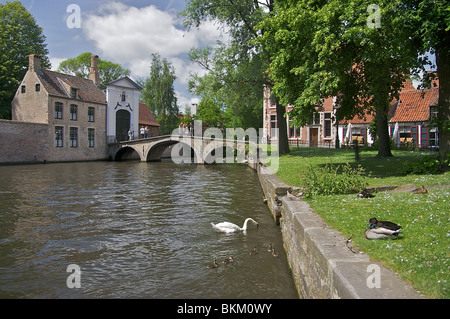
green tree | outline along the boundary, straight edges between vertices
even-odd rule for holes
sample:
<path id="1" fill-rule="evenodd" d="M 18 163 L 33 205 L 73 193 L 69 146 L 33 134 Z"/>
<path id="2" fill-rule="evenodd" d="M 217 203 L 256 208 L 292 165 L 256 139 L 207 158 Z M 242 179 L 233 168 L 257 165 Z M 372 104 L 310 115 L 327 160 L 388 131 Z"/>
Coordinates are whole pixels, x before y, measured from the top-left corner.
<path id="1" fill-rule="evenodd" d="M 186 4 L 186 9 L 181 13 L 185 18 L 185 24 L 189 27 L 198 27 L 202 21 L 212 20 L 217 21 L 225 26 L 232 39 L 230 44 L 220 46 L 218 50 L 210 56 L 214 63 L 210 64 L 202 64 L 208 71 L 215 70 L 212 74 L 208 76 L 204 82 L 209 83 L 214 83 L 217 87 L 222 89 L 222 96 L 210 95 L 212 99 L 220 99 L 227 104 L 227 114 L 229 119 L 236 116 L 237 120 L 231 120 L 230 124 L 241 124 L 243 128 L 249 125 L 261 125 L 262 119 L 258 114 L 255 120 L 248 122 L 248 116 L 255 116 L 258 111 L 262 114 L 263 94 L 263 84 L 270 85 L 265 76 L 269 61 L 265 51 L 255 42 L 259 34 L 255 27 L 262 21 L 267 18 L 273 13 L 275 0 L 256 1 L 252 0 L 189 0 Z M 279 154 L 289 154 L 289 147 L 287 135 L 287 126 L 285 117 L 286 107 L 280 104 L 276 98 L 279 135 Z M 245 111 L 242 106 L 247 107 Z"/>
<path id="2" fill-rule="evenodd" d="M 412 9 L 408 12 L 411 23 L 415 26 L 416 31 L 415 36 L 421 40 L 424 49 L 436 54 L 436 65 L 440 84 L 439 89 L 439 104 L 438 108 L 439 114 L 437 121 L 439 132 L 439 146 L 442 160 L 445 160 L 450 149 L 450 31 L 450 7 L 447 0 L 424 0 L 420 1 L 414 0 L 410 0 L 410 6 Z M 430 77 L 425 82 L 425 86 L 430 86 Z"/>
<path id="3" fill-rule="evenodd" d="M 152 54 L 152 62 L 150 70 L 150 74 L 148 78 L 142 82 L 144 88 L 141 94 L 141 99 L 149 108 L 155 116 L 157 120 L 161 125 L 161 132 L 163 135 L 171 133 L 177 126 L 179 121 L 178 116 L 180 112 L 177 104 L 177 100 L 174 88 L 174 82 L 176 79 L 175 70 L 172 64 L 165 58 L 162 59 L 159 54 Z"/>
<path id="4" fill-rule="evenodd" d="M 196 120 L 201 120 L 204 128 L 224 128 L 224 113 L 220 104 L 220 103 L 214 101 L 207 97 L 199 103 L 195 117 Z"/>
<path id="5" fill-rule="evenodd" d="M 413 69 L 414 73 L 424 69 L 427 61 L 418 57 L 426 51 L 418 45 L 417 39 L 411 36 L 415 32 L 414 27 L 406 17 L 405 11 L 410 10 L 403 1 L 391 0 L 376 1 L 372 0 L 354 0 L 302 1 L 279 0 L 275 13 L 271 19 L 262 22 L 259 27 L 262 35 L 259 40 L 272 57 L 270 75 L 274 83 L 274 89 L 284 103 L 291 103 L 295 105 L 291 117 L 300 125 L 305 125 L 326 97 L 337 97 L 337 102 L 341 107 L 338 112 L 339 118 L 352 118 L 356 115 L 364 116 L 366 112 L 376 113 L 377 132 L 379 143 L 378 156 L 392 156 L 389 140 L 387 113 L 392 101 L 399 95 L 403 82 Z"/>
<path id="6" fill-rule="evenodd" d="M 68 59 L 61 62 L 58 68 L 59 72 L 80 77 L 87 78 L 89 77 L 90 70 L 91 64 L 91 59 L 92 53 L 87 52 L 81 54 L 77 57 Z M 106 88 L 105 84 L 109 83 L 122 77 L 130 75 L 130 71 L 115 63 L 108 61 L 98 58 L 98 66 L 101 84 L 101 88 L 105 89 Z"/>
<path id="7" fill-rule="evenodd" d="M 31 54 L 38 54 L 42 56 L 42 67 L 50 67 L 50 63 L 48 57 L 48 51 L 45 44 L 46 38 L 43 33 L 43 29 L 38 26 L 34 18 L 19 1 L 0 3 L 0 119 L 11 119 L 11 103 L 18 87 L 27 72 L 28 64 L 28 56 Z"/>
<path id="8" fill-rule="evenodd" d="M 224 119 L 226 127 L 235 128 L 237 127 L 245 129 L 262 127 L 263 107 L 263 93 L 262 88 L 264 84 L 264 77 L 262 63 L 259 55 L 250 58 L 244 63 L 234 60 L 230 60 L 232 47 L 221 46 L 219 49 L 213 50 L 212 48 L 200 49 L 196 48 L 191 50 L 190 55 L 191 60 L 203 66 L 209 72 L 200 78 L 198 75 L 192 74 L 190 78 L 190 88 L 191 92 L 203 98 L 216 101 L 222 105 L 224 109 Z"/>

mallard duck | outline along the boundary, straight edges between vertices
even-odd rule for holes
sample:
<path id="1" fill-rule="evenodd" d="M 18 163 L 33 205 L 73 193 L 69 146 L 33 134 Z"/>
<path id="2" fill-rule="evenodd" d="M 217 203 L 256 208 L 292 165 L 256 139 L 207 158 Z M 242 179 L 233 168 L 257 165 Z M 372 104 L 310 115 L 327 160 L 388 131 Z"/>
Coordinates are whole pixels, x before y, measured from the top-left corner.
<path id="1" fill-rule="evenodd" d="M 250 253 L 251 256 L 253 256 L 259 253 L 258 249 L 255 247 Z"/>
<path id="2" fill-rule="evenodd" d="M 268 252 L 272 252 L 273 251 L 273 247 L 272 244 L 269 244 L 268 249 L 267 248 Z"/>
<path id="3" fill-rule="evenodd" d="M 396 224 L 389 221 L 379 221 L 375 218 L 371 218 L 369 221 L 369 228 L 365 231 L 364 236 L 368 239 L 379 239 L 396 238 L 402 229 L 399 225 Z"/>
<path id="4" fill-rule="evenodd" d="M 214 269 L 218 267 L 218 264 L 216 259 L 213 264 L 207 266 L 208 269 Z"/>
<path id="5" fill-rule="evenodd" d="M 423 184 L 421 188 L 418 188 L 412 191 L 415 194 L 427 194 L 428 192 L 428 191 L 424 186 Z"/>
<path id="6" fill-rule="evenodd" d="M 275 250 L 274 248 L 272 251 L 272 256 L 274 257 L 278 257 L 279 255 Z"/>
<path id="7" fill-rule="evenodd" d="M 360 198 L 373 198 L 376 196 L 372 194 L 366 189 L 365 189 L 359 193 L 358 196 Z"/>
<path id="8" fill-rule="evenodd" d="M 249 219 L 246 219 L 242 228 L 237 225 L 234 224 L 229 222 L 225 222 L 214 225 L 215 224 L 211 223 L 212 227 L 218 232 L 227 233 L 232 233 L 242 231 L 246 232 L 245 231 L 247 230 L 248 222 L 251 221 L 256 224 L 257 228 L 259 225 L 256 221 L 251 218 L 247 218 Z"/>
<path id="9" fill-rule="evenodd" d="M 222 263 L 225 264 L 233 263 L 234 261 L 233 257 L 230 257 L 224 260 L 223 261 Z"/>

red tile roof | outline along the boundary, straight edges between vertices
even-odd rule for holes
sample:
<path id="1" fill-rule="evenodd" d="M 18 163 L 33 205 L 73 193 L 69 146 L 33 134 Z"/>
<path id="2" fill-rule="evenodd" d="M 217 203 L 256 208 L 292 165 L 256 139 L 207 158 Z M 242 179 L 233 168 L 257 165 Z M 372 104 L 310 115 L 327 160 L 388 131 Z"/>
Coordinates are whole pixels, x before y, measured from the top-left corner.
<path id="1" fill-rule="evenodd" d="M 80 101 L 82 101 L 100 104 L 106 104 L 106 96 L 103 91 L 94 84 L 91 80 L 79 77 L 64 74 L 44 69 L 37 73 L 37 74 L 49 95 L 64 98 L 71 98 L 70 94 L 65 87 L 64 83 L 70 87 L 78 90 L 77 94 Z"/>
<path id="2" fill-rule="evenodd" d="M 433 80 L 433 88 L 423 90 L 419 90 L 414 87 L 411 81 L 408 78 L 403 85 L 399 100 L 395 99 L 392 103 L 392 107 L 389 112 L 391 123 L 402 122 L 417 122 L 428 121 L 430 117 L 430 107 L 438 105 L 439 93 L 439 80 L 437 79 Z M 367 114 L 364 118 L 356 117 L 349 121 L 341 121 L 341 124 L 351 123 L 354 124 L 368 124 L 372 122 L 374 118 L 374 114 Z"/>
<path id="3" fill-rule="evenodd" d="M 148 126 L 159 127 L 161 126 L 157 121 L 152 113 L 146 104 L 140 102 L 139 105 L 139 125 L 144 125 Z"/>
<path id="4" fill-rule="evenodd" d="M 434 88 L 426 90 L 402 91 L 400 94 L 400 102 L 398 103 L 394 114 L 390 121 L 394 123 L 399 122 L 413 122 L 428 121 L 430 117 L 430 107 L 436 105 L 438 100 L 439 94 L 439 88 Z"/>

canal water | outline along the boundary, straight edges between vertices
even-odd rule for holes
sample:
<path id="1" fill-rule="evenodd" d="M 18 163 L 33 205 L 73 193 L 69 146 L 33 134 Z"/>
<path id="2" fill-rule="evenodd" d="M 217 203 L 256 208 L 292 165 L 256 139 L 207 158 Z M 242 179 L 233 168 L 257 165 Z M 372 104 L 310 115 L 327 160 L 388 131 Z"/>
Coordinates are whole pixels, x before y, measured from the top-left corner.
<path id="1" fill-rule="evenodd" d="M 90 163 L 56 164 L 0 167 L 0 298 L 151 298 L 174 299 L 289 299 L 298 297 L 282 244 L 280 231 L 262 200 L 263 196 L 256 173 L 247 167 L 239 165 L 225 165 L 205 166 L 131 162 L 116 163 L 98 162 Z M 259 222 L 259 229 L 250 224 L 248 232 L 228 235 L 216 233 L 210 224 L 226 221 L 241 225 L 249 216 Z M 80 288 L 70 289 L 66 282 L 77 283 L 68 265 L 76 265 L 81 269 Z M 270 243 L 280 255 L 275 258 L 268 250 Z M 218 268 L 206 269 L 216 258 L 219 264 Z M 235 259 L 233 263 L 223 265 L 222 261 L 231 256 Z M 260 252 L 255 255 L 249 254 L 256 248 Z"/>

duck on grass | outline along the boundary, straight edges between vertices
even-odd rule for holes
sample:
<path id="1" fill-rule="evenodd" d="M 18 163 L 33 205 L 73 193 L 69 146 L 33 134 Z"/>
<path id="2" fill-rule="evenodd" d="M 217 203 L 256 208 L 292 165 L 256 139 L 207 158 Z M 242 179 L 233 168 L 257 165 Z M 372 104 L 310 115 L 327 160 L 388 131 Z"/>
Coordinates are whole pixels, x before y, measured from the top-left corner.
<path id="1" fill-rule="evenodd" d="M 398 235 L 402 229 L 401 226 L 389 221 L 379 221 L 375 218 L 371 218 L 369 221 L 369 228 L 365 231 L 364 236 L 368 239 L 394 239 L 398 238 Z"/>

